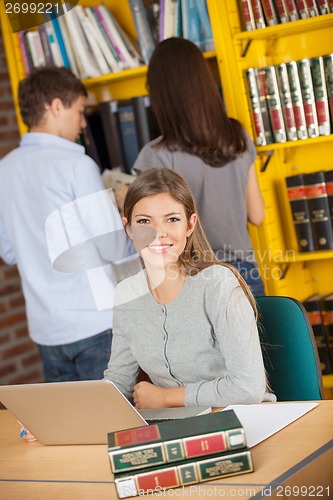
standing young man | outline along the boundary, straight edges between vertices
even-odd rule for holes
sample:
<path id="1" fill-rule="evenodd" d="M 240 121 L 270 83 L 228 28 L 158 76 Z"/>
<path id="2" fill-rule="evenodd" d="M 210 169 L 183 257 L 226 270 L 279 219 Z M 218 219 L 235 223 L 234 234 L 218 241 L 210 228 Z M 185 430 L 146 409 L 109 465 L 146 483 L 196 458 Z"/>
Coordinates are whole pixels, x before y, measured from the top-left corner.
<path id="1" fill-rule="evenodd" d="M 84 147 L 75 142 L 86 125 L 84 114 L 87 92 L 81 81 L 65 68 L 45 67 L 35 71 L 19 83 L 19 103 L 22 119 L 30 131 L 22 137 L 19 147 L 0 160 L 0 255 L 7 264 L 17 264 L 21 278 L 27 313 L 29 334 L 38 347 L 43 362 L 46 381 L 61 381 L 102 378 L 110 356 L 112 333 L 112 309 L 97 311 L 89 277 L 87 272 L 58 272 L 52 265 L 45 229 L 47 218 L 58 211 L 61 221 L 61 210 L 80 199 L 104 190 L 98 167 L 92 159 L 85 154 Z M 119 214 L 111 202 L 107 217 L 110 225 L 117 231 L 122 227 Z M 57 244 L 68 237 L 66 226 L 61 234 L 56 234 Z"/>

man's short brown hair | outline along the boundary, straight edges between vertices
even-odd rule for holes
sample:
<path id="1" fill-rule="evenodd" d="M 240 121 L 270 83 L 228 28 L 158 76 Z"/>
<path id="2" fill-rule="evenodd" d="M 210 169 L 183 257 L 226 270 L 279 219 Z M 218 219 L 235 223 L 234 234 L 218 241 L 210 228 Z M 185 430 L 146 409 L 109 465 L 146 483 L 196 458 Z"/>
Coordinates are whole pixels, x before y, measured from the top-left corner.
<path id="1" fill-rule="evenodd" d="M 34 126 L 38 126 L 42 122 L 45 112 L 46 105 L 50 105 L 54 98 L 59 98 L 65 107 L 70 107 L 73 102 L 80 96 L 87 96 L 87 92 L 82 82 L 69 69 L 62 67 L 46 66 L 35 70 L 26 78 L 19 83 L 18 92 L 18 97 L 20 110 L 23 121 L 29 129 Z"/>

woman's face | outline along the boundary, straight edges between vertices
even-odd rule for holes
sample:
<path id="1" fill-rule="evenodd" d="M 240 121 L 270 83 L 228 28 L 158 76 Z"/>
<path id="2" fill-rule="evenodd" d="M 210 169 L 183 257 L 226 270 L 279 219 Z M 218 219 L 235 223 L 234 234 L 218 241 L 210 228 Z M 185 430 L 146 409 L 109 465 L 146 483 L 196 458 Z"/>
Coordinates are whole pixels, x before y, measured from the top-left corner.
<path id="1" fill-rule="evenodd" d="M 129 234 L 132 239 L 137 250 L 141 255 L 146 265 L 157 267 L 166 267 L 179 262 L 179 258 L 185 248 L 187 238 L 193 232 L 197 218 L 196 214 L 192 214 L 187 222 L 184 206 L 178 202 L 168 193 L 162 193 L 155 195 L 146 197 L 139 201 L 133 208 L 131 225 L 128 230 Z"/>

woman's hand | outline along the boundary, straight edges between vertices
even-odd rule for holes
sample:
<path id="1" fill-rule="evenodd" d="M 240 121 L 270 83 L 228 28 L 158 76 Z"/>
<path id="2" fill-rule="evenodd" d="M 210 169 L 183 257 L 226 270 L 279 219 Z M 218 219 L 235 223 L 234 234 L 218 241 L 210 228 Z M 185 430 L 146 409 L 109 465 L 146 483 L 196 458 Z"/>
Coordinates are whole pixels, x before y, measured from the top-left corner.
<path id="1" fill-rule="evenodd" d="M 19 422 L 20 426 L 20 437 L 24 438 L 27 442 L 33 442 L 38 440 L 23 426 L 21 422 Z"/>
<path id="2" fill-rule="evenodd" d="M 135 385 L 133 395 L 134 402 L 137 409 L 176 407 L 184 406 L 185 387 L 167 388 L 160 387 L 148 382 L 142 381 Z"/>

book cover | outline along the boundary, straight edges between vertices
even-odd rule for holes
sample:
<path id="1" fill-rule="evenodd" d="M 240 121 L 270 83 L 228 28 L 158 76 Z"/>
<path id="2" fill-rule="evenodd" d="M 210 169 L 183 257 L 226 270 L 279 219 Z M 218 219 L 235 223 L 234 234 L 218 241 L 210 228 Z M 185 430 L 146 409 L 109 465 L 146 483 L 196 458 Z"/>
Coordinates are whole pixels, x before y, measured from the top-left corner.
<path id="1" fill-rule="evenodd" d="M 305 58 L 297 62 L 299 74 L 300 84 L 301 89 L 307 129 L 308 135 L 311 139 L 319 136 L 319 131 L 317 115 L 314 95 L 314 91 L 312 82 L 311 71 L 310 59 Z"/>
<path id="2" fill-rule="evenodd" d="M 309 16 L 311 17 L 315 17 L 319 15 L 319 12 L 316 0 L 305 0 L 305 2 L 309 12 Z"/>
<path id="3" fill-rule="evenodd" d="M 125 474 L 115 474 L 115 484 L 117 492 L 119 498 L 124 498 L 141 495 L 154 492 L 162 491 L 169 488 L 175 488 L 235 475 L 251 472 L 254 470 L 251 452 L 248 448 L 236 453 L 231 453 L 194 461 L 193 460 L 180 462 L 172 466 L 168 465 Z"/>
<path id="4" fill-rule="evenodd" d="M 305 196 L 308 204 L 315 250 L 324 250 L 333 249 L 333 231 L 331 222 L 330 211 L 324 172 L 320 171 L 304 175 Z"/>
<path id="5" fill-rule="evenodd" d="M 317 0 L 317 2 L 320 14 L 322 15 L 327 14 L 330 12 L 329 4 L 328 0 Z"/>
<path id="6" fill-rule="evenodd" d="M 119 126 L 123 155 L 125 162 L 125 172 L 129 174 L 131 173 L 131 170 L 139 152 L 138 140 L 137 136 L 134 112 L 132 103 L 129 99 L 124 101 L 118 101 L 118 114 Z"/>
<path id="7" fill-rule="evenodd" d="M 61 31 L 57 16 L 55 14 L 51 14 L 51 20 L 56 38 L 57 38 L 59 48 L 63 62 L 63 66 L 67 67 L 67 68 L 71 69 L 70 63 L 67 52 L 64 42 L 63 36 Z"/>
<path id="8" fill-rule="evenodd" d="M 65 15 L 58 17 L 58 20 L 62 35 L 64 43 L 70 64 L 71 69 L 77 77 L 80 77 L 80 73 L 79 66 L 77 62 L 75 52 L 71 42 L 70 35 L 68 29 Z"/>
<path id="9" fill-rule="evenodd" d="M 330 135 L 331 131 L 330 118 L 326 84 L 325 79 L 324 65 L 322 57 L 311 58 L 311 73 L 314 92 L 315 103 L 317 115 L 319 132 L 320 135 Z"/>
<path id="10" fill-rule="evenodd" d="M 254 132 L 255 142 L 258 146 L 263 146 L 272 143 L 273 139 L 269 122 L 268 109 L 267 111 L 266 100 L 261 103 L 257 83 L 256 71 L 254 68 L 250 68 L 246 71 L 246 75 L 251 114 Z"/>
<path id="11" fill-rule="evenodd" d="M 23 31 L 19 31 L 21 32 L 18 32 L 18 38 L 22 57 L 25 74 L 27 76 L 28 76 L 31 70 L 31 64 L 29 58 L 28 51 L 26 46 L 25 35 Z"/>
<path id="12" fill-rule="evenodd" d="M 29 45 L 32 62 L 34 68 L 37 68 L 41 66 L 44 66 L 46 62 L 41 41 L 40 35 L 38 30 L 30 31 L 26 32 L 26 40 Z"/>
<path id="13" fill-rule="evenodd" d="M 321 309 L 323 322 L 326 334 L 326 337 L 329 349 L 331 361 L 333 362 L 333 293 L 325 296 L 321 299 Z"/>
<path id="14" fill-rule="evenodd" d="M 264 12 L 266 20 L 268 26 L 272 26 L 278 24 L 279 22 L 275 8 L 275 6 L 273 0 L 262 0 L 262 5 Z"/>
<path id="15" fill-rule="evenodd" d="M 246 31 L 251 31 L 256 29 L 254 17 L 252 7 L 251 0 L 239 0 L 239 8 L 241 12 L 241 18 Z"/>
<path id="16" fill-rule="evenodd" d="M 333 228 L 333 170 L 329 170 L 324 173 L 325 180 L 326 184 L 326 189 L 328 197 L 332 226 Z"/>
<path id="17" fill-rule="evenodd" d="M 54 63 L 53 60 L 52 54 L 51 52 L 47 34 L 44 25 L 42 25 L 38 27 L 38 29 L 40 36 L 42 46 L 46 64 L 50 64 L 50 65 Z"/>
<path id="18" fill-rule="evenodd" d="M 116 101 L 109 101 L 105 102 L 101 102 L 99 105 L 104 133 L 106 140 L 107 147 L 112 169 L 115 169 L 125 171 L 125 161 L 122 148 L 118 116 L 118 105 Z"/>
<path id="19" fill-rule="evenodd" d="M 133 98 L 132 97 L 132 102 L 135 120 L 135 124 L 136 128 L 138 143 L 139 151 L 147 143 L 161 135 L 155 118 L 152 111 L 149 96 L 138 96 Z"/>
<path id="20" fill-rule="evenodd" d="M 292 103 L 291 93 L 289 83 L 287 70 L 286 65 L 283 63 L 276 67 L 276 72 L 277 80 L 281 103 L 282 110 L 286 129 L 287 139 L 291 141 L 297 140 L 297 134 L 296 125 Z"/>
<path id="21" fill-rule="evenodd" d="M 111 161 L 109 157 L 107 143 L 102 121 L 100 110 L 99 106 L 88 106 L 85 110 L 85 116 L 87 124 L 86 131 L 88 133 L 83 132 L 84 141 L 87 152 L 87 154 L 93 158 L 99 166 L 102 173 L 106 169 L 111 169 Z"/>
<path id="22" fill-rule="evenodd" d="M 266 24 L 262 7 L 260 0 L 251 0 L 252 9 L 255 22 L 256 29 L 261 29 L 266 27 Z"/>
<path id="23" fill-rule="evenodd" d="M 166 39 L 175 36 L 175 21 L 176 11 L 178 7 L 177 1 L 175 0 L 164 0 L 164 29 L 163 27 L 164 39 Z"/>
<path id="24" fill-rule="evenodd" d="M 155 47 L 155 42 L 151 31 L 146 12 L 144 5 L 142 0 L 129 0 L 129 2 L 135 26 L 138 36 L 140 46 L 142 54 L 145 64 L 148 64 L 153 51 Z M 173 2 L 173 0 L 168 1 Z"/>
<path id="25" fill-rule="evenodd" d="M 285 4 L 288 15 L 290 19 L 290 21 L 295 21 L 299 19 L 300 18 L 299 15 L 295 1 L 296 0 L 283 0 Z M 274 0 L 276 1 L 278 0 Z"/>
<path id="26" fill-rule="evenodd" d="M 295 175 L 286 177 L 287 191 L 297 240 L 299 252 L 305 252 L 314 251 L 314 245 L 311 226 L 309 209 L 306 198 L 304 184 L 304 179 L 302 174 Z"/>
<path id="27" fill-rule="evenodd" d="M 63 61 L 58 43 L 54 30 L 53 26 L 51 21 L 47 21 L 49 22 L 44 23 L 45 30 L 47 34 L 50 48 L 54 64 L 59 67 L 63 66 Z"/>
<path id="28" fill-rule="evenodd" d="M 277 81 L 276 74 L 274 66 L 270 66 L 263 69 L 265 77 L 266 97 L 269 111 L 270 119 L 271 126 L 273 134 L 274 142 L 279 143 L 286 142 L 287 139 L 282 110 Z"/>
<path id="29" fill-rule="evenodd" d="M 201 30 L 201 47 L 203 51 L 211 51 L 215 49 L 215 45 L 212 32 L 209 16 L 208 14 L 206 0 L 195 0 L 195 2 L 200 22 Z"/>
<path id="30" fill-rule="evenodd" d="M 272 129 L 272 125 L 270 119 L 270 115 L 268 107 L 266 85 L 265 72 L 264 68 L 256 68 L 254 71 L 256 79 L 259 97 L 259 101 L 262 118 L 265 132 L 266 144 L 274 143 L 274 139 Z"/>
<path id="31" fill-rule="evenodd" d="M 241 448 L 246 446 L 245 434 L 241 424 L 233 411 L 213 413 L 205 415 L 161 422 L 153 425 L 108 434 L 108 450 L 112 471 L 119 472 L 183 460 L 187 458 L 195 458 Z"/>
<path id="32" fill-rule="evenodd" d="M 292 61 L 286 64 L 291 95 L 294 114 L 298 139 L 307 139 L 308 137 L 305 115 L 301 90 L 296 61 Z"/>
<path id="33" fill-rule="evenodd" d="M 303 304 L 308 314 L 309 320 L 312 327 L 315 339 L 319 357 L 321 370 L 323 375 L 332 373 L 332 362 L 329 348 L 326 333 L 323 322 L 321 306 L 321 301 L 320 303 L 322 297 L 318 294 L 314 294 L 303 301 Z"/>
<path id="34" fill-rule="evenodd" d="M 183 26 L 183 36 L 197 45 L 202 50 L 201 37 L 201 31 L 200 20 L 198 12 L 196 7 L 195 0 L 182 0 Z"/>

